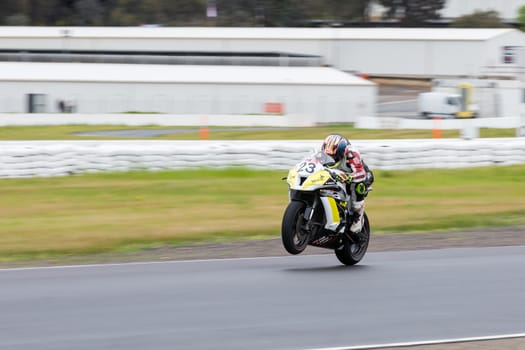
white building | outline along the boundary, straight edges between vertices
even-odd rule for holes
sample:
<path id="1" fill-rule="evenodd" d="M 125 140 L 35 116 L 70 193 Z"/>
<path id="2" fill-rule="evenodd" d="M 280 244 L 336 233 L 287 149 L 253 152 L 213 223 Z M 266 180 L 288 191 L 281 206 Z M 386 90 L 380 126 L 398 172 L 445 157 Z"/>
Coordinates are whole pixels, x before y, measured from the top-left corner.
<path id="1" fill-rule="evenodd" d="M 81 50 L 94 51 L 113 51 L 220 52 L 287 52 L 322 56 L 327 64 L 346 71 L 356 71 L 375 76 L 408 76 L 423 77 L 478 76 L 507 65 L 503 59 L 505 48 L 525 45 L 525 34 L 515 29 L 385 28 L 222 28 L 212 27 L 192 28 L 88 27 L 63 28 L 59 27 L 0 27 L 0 50 L 51 50 L 69 52 Z"/>
<path id="2" fill-rule="evenodd" d="M 285 114 L 298 115 L 317 123 L 352 123 L 357 116 L 375 116 L 376 96 L 376 87 L 374 83 L 329 67 L 262 67 L 240 66 L 192 66 L 67 63 L 5 63 L 0 63 L 0 112 L 27 113 L 31 97 L 33 112 L 58 113 L 60 101 L 73 105 L 76 113 L 120 113 L 133 111 L 172 114 L 234 114 L 238 115 L 263 114 Z"/>

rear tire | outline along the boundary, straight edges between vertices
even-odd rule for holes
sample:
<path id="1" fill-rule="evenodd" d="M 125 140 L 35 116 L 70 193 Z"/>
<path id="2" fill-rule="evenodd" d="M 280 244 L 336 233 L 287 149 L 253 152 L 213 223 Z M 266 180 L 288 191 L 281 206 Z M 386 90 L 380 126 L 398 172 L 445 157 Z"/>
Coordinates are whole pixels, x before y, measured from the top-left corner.
<path id="1" fill-rule="evenodd" d="M 335 249 L 335 254 L 338 259 L 342 264 L 347 265 L 354 265 L 361 261 L 365 254 L 367 250 L 370 238 L 370 228 L 368 218 L 365 212 L 364 217 L 364 221 L 363 228 L 360 234 L 360 240 L 356 243 L 346 240 L 342 249 L 339 250 Z"/>
<path id="2" fill-rule="evenodd" d="M 294 255 L 302 253 L 308 244 L 309 238 L 309 234 L 301 230 L 304 224 L 304 215 L 306 208 L 306 204 L 299 201 L 291 201 L 286 209 L 283 217 L 281 234 L 282 232 L 282 242 L 287 252 Z"/>

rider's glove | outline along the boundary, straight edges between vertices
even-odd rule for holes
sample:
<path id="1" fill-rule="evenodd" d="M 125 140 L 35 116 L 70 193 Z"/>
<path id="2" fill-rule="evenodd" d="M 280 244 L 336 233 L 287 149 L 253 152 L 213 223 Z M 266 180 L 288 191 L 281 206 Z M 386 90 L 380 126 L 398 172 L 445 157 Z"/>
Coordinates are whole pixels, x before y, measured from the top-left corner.
<path id="1" fill-rule="evenodd" d="M 336 180 L 339 182 L 345 183 L 347 182 L 351 182 L 352 178 L 352 177 L 343 172 L 341 172 L 336 176 Z"/>
<path id="2" fill-rule="evenodd" d="M 368 193 L 368 189 L 365 183 L 361 182 L 357 184 L 356 185 L 355 190 L 356 194 L 361 195 L 362 195 L 366 196 Z"/>

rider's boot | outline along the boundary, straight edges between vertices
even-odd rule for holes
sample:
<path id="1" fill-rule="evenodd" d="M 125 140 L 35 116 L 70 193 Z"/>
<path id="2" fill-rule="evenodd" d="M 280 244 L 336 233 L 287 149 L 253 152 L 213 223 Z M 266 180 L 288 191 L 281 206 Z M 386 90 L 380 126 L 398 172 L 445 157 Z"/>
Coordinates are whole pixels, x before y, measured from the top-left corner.
<path id="1" fill-rule="evenodd" d="M 364 220 L 365 202 L 364 200 L 360 201 L 355 201 L 357 202 L 352 201 L 353 216 L 353 220 L 351 225 L 350 228 L 350 232 L 354 234 L 357 234 L 361 232 L 364 224 Z"/>

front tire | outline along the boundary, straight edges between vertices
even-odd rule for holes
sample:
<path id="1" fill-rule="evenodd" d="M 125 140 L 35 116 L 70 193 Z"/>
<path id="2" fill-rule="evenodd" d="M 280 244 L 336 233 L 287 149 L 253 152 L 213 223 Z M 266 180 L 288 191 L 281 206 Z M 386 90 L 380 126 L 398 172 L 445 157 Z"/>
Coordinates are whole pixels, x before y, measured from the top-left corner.
<path id="1" fill-rule="evenodd" d="M 304 251 L 308 244 L 309 238 L 308 232 L 304 232 L 303 228 L 305 223 L 304 214 L 306 209 L 306 205 L 304 202 L 296 201 L 291 201 L 286 209 L 283 217 L 281 234 L 282 232 L 282 241 L 285 248 L 288 253 L 296 255 Z"/>
<path id="2" fill-rule="evenodd" d="M 342 248 L 338 250 L 338 249 L 335 250 L 335 254 L 338 259 L 342 264 L 347 265 L 354 265 L 361 261 L 365 254 L 367 250 L 370 238 L 370 228 L 368 218 L 365 212 L 364 217 L 364 221 L 363 228 L 359 235 L 359 239 L 356 239 L 356 242 L 351 242 L 346 240 Z"/>

